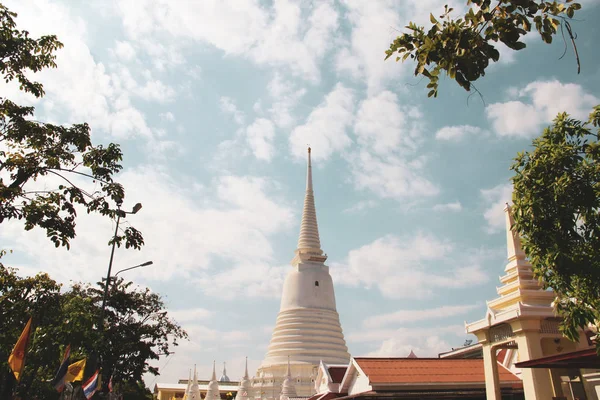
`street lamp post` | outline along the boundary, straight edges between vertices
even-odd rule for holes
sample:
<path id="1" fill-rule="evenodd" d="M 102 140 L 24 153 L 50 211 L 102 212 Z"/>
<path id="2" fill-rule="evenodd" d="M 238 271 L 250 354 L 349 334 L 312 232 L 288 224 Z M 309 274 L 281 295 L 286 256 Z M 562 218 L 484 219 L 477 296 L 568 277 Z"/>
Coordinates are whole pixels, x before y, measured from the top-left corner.
<path id="1" fill-rule="evenodd" d="M 117 271 L 112 277 L 112 278 L 116 278 L 117 275 L 122 272 L 138 268 L 143 267 L 149 266 L 153 264 L 153 261 L 148 261 L 141 264 L 127 268 Z"/>
<path id="2" fill-rule="evenodd" d="M 136 203 L 131 212 L 126 212 L 121 210 L 119 205 L 117 212 L 117 218 L 116 223 L 115 232 L 113 236 L 113 240 L 107 275 L 104 291 L 101 309 L 100 316 L 99 325 L 99 329 L 102 329 L 103 325 L 105 308 L 107 299 L 113 261 L 116 243 L 116 238 L 118 234 L 118 230 L 121 217 L 123 217 L 127 214 L 136 214 L 142 207 L 142 203 Z"/>

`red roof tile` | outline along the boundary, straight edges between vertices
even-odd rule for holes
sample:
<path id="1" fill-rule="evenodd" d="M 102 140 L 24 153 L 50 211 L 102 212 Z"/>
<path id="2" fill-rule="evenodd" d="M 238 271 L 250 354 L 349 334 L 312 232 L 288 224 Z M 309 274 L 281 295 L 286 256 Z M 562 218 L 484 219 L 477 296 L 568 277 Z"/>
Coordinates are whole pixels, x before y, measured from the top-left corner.
<path id="1" fill-rule="evenodd" d="M 340 397 L 346 396 L 348 394 L 346 393 L 338 393 L 328 392 L 326 393 L 318 393 L 314 395 L 307 399 L 308 400 L 331 400 Z"/>
<path id="2" fill-rule="evenodd" d="M 332 379 L 333 383 L 341 383 L 347 369 L 347 367 L 329 367 L 328 371 Z"/>
<path id="3" fill-rule="evenodd" d="M 485 383 L 483 359 L 471 359 L 407 358 L 355 358 L 356 362 L 368 377 L 372 384 L 380 384 L 457 383 Z M 500 383 L 506 383 L 521 384 L 521 380 L 505 368 L 499 364 L 498 369 Z"/>
<path id="4" fill-rule="evenodd" d="M 506 357 L 507 353 L 507 349 L 503 348 L 505 349 L 502 349 L 498 352 L 496 358 L 497 356 L 497 361 L 500 363 L 504 363 L 504 361 Z"/>

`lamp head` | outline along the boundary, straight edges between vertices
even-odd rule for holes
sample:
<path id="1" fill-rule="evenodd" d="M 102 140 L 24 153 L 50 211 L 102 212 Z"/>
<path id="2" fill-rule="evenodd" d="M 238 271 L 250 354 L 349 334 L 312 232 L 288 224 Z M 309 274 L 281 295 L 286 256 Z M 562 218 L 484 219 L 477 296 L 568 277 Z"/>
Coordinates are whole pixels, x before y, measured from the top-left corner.
<path id="1" fill-rule="evenodd" d="M 146 262 L 145 262 L 141 264 L 140 263 L 140 267 L 143 267 L 148 266 L 153 264 L 153 261 L 148 261 Z"/>
<path id="2" fill-rule="evenodd" d="M 132 210 L 132 213 L 135 214 L 141 209 L 142 209 L 142 204 L 140 203 L 136 203 L 138 204 L 135 204 Z"/>

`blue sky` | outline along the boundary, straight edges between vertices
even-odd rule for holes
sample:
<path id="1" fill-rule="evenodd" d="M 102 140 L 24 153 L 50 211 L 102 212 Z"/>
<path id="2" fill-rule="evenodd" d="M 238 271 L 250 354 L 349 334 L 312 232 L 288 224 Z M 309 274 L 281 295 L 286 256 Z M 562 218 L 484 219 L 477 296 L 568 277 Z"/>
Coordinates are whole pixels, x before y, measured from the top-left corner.
<path id="1" fill-rule="evenodd" d="M 127 188 L 126 207 L 141 201 L 143 209 L 127 221 L 142 231 L 147 245 L 140 251 L 117 249 L 115 271 L 153 259 L 154 266 L 123 273 L 124 277 L 161 293 L 173 315 L 190 334 L 190 341 L 175 349 L 176 354 L 157 363 L 163 375 L 147 379 L 147 385 L 183 378 L 194 363 L 207 378 L 213 361 L 227 362 L 230 378 L 240 378 L 245 355 L 253 372 L 265 354 L 278 310 L 281 286 L 296 245 L 304 191 L 306 146 L 313 147 L 314 183 L 321 240 L 334 278 L 338 309 L 351 355 L 406 356 L 412 348 L 418 356 L 433 356 L 465 342 L 464 322 L 482 318 L 506 263 L 503 205 L 510 197 L 511 158 L 526 148 L 560 110 L 585 119 L 593 106 L 600 103 L 600 58 L 597 52 L 599 1 L 587 1 L 574 27 L 583 69 L 578 76 L 571 47 L 561 60 L 564 45 L 560 37 L 547 46 L 534 35 L 527 37 L 527 51 L 516 53 L 501 48 L 501 58 L 476 85 L 484 97 L 470 96 L 454 83 L 443 79 L 438 99 L 427 99 L 426 82 L 412 76 L 413 65 L 382 61 L 390 42 L 409 20 L 427 23 L 430 10 L 439 16 L 445 1 L 225 1 L 39 1 L 5 1 L 9 8 L 19 13 L 18 26 L 34 35 L 56 34 L 66 47 L 58 53 L 58 69 L 38 74 L 48 93 L 41 102 L 20 94 L 14 85 L 3 85 L 3 93 L 17 102 L 35 105 L 38 120 L 65 124 L 86 121 L 91 125 L 94 143 L 120 142 L 126 155 L 120 180 Z M 55 249 L 40 231 L 25 232 L 19 223 L 4 224 L 0 236 L 4 247 L 15 251 L 3 261 L 27 274 L 45 271 L 61 282 L 72 280 L 97 281 L 106 271 L 113 225 L 97 216 L 80 215 L 71 251 Z"/>

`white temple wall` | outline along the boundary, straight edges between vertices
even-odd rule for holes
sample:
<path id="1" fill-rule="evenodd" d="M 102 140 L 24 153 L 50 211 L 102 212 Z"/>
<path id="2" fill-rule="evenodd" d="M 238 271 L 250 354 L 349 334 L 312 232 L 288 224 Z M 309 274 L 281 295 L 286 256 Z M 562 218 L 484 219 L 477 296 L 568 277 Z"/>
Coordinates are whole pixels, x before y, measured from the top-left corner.
<path id="1" fill-rule="evenodd" d="M 367 376 L 363 374 L 355 374 L 353 381 L 349 384 L 348 389 L 348 395 L 351 395 L 359 393 L 363 393 L 372 390 L 369 380 Z"/>

